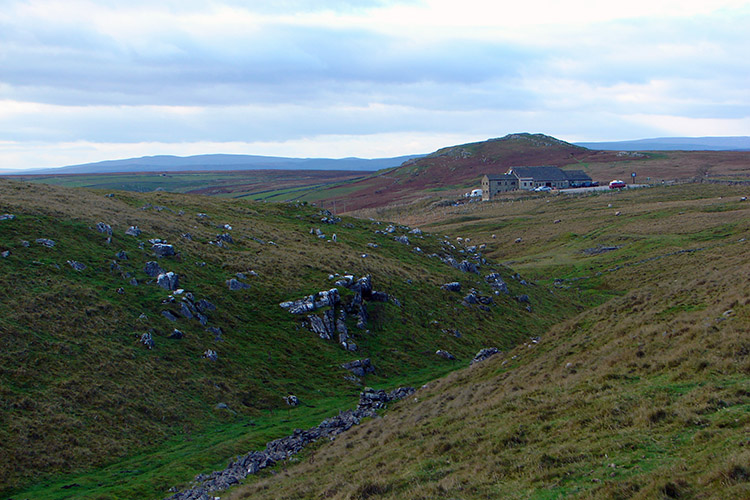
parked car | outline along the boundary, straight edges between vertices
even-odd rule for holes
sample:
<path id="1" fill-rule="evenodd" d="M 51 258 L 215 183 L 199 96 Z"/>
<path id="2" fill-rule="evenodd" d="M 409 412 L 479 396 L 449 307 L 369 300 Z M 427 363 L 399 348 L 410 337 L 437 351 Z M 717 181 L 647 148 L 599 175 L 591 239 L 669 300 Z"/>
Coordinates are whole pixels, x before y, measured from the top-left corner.
<path id="1" fill-rule="evenodd" d="M 534 189 L 535 192 L 548 192 L 552 191 L 552 188 L 548 186 L 539 186 Z"/>
<path id="2" fill-rule="evenodd" d="M 626 187 L 626 183 L 624 181 L 620 180 L 612 180 L 609 184 L 609 188 L 612 189 L 621 189 Z"/>

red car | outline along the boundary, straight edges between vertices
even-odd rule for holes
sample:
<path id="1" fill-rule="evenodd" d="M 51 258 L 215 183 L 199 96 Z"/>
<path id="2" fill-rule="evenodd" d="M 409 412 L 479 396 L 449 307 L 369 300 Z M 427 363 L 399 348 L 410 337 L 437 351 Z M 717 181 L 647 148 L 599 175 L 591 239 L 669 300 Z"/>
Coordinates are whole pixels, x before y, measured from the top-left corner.
<path id="1" fill-rule="evenodd" d="M 609 188 L 612 189 L 621 189 L 626 187 L 626 183 L 624 181 L 620 180 L 614 180 L 609 183 Z"/>

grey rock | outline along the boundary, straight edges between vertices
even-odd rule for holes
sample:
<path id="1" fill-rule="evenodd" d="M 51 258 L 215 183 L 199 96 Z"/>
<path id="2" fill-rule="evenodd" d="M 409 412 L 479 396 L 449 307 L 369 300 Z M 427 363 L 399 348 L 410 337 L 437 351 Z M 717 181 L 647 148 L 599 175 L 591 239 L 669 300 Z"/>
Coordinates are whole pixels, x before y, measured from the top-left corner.
<path id="1" fill-rule="evenodd" d="M 410 243 L 409 239 L 406 235 L 402 235 L 400 236 L 394 237 L 394 240 L 398 242 L 406 245 L 410 245 Z"/>
<path id="2" fill-rule="evenodd" d="M 411 234 L 418 235 L 418 236 L 423 234 L 421 230 L 422 229 L 416 228 L 409 230 L 410 235 Z"/>
<path id="3" fill-rule="evenodd" d="M 316 315 L 308 315 L 307 318 L 308 324 L 308 328 L 314 333 L 324 340 L 328 340 L 332 339 L 331 334 L 324 323 L 322 318 Z"/>
<path id="4" fill-rule="evenodd" d="M 161 268 L 157 262 L 153 261 L 150 261 L 145 264 L 144 271 L 147 275 L 153 278 L 165 273 L 165 271 Z"/>
<path id="5" fill-rule="evenodd" d="M 130 285 L 133 286 L 138 286 L 139 284 L 138 280 L 136 278 L 132 278 L 129 282 Z"/>
<path id="6" fill-rule="evenodd" d="M 217 341 L 223 341 L 222 335 L 223 333 L 222 329 L 219 327 L 212 327 L 214 326 L 206 328 L 206 329 L 209 333 L 213 333 L 214 335 L 214 340 Z"/>
<path id="7" fill-rule="evenodd" d="M 195 303 L 196 309 L 202 313 L 204 313 L 207 311 L 211 311 L 216 310 L 216 306 L 207 300 L 205 299 L 201 299 Z"/>
<path id="8" fill-rule="evenodd" d="M 0 257 L 5 258 L 9 257 L 10 255 L 10 251 L 6 250 L 1 252 L 0 253 Z"/>
<path id="9" fill-rule="evenodd" d="M 445 289 L 446 290 L 456 292 L 460 292 L 461 290 L 461 286 L 460 282 L 450 282 L 442 285 L 441 288 Z"/>
<path id="10" fill-rule="evenodd" d="M 122 260 L 128 260 L 128 257 L 126 252 L 122 250 L 116 254 L 116 258 Z"/>
<path id="11" fill-rule="evenodd" d="M 147 332 L 143 333 L 140 339 L 140 342 L 149 349 L 152 349 L 155 345 L 154 341 L 152 337 L 151 333 Z"/>
<path id="12" fill-rule="evenodd" d="M 229 289 L 234 291 L 238 290 L 247 289 L 251 286 L 247 284 L 239 281 L 235 278 L 232 278 L 228 280 L 227 279 L 226 284 L 227 284 Z"/>
<path id="13" fill-rule="evenodd" d="M 22 246 L 27 248 L 30 247 L 30 243 L 28 241 L 24 240 L 22 240 L 21 243 Z"/>
<path id="14" fill-rule="evenodd" d="M 79 271 L 86 269 L 86 267 L 84 264 L 74 260 L 68 260 L 67 262 L 74 270 Z"/>
<path id="15" fill-rule="evenodd" d="M 476 304 L 480 303 L 478 298 L 474 293 L 471 293 L 467 295 L 462 299 L 468 304 Z"/>
<path id="16" fill-rule="evenodd" d="M 489 273 L 485 278 L 486 282 L 494 289 L 506 294 L 510 293 L 506 283 L 502 278 L 499 273 Z"/>
<path id="17" fill-rule="evenodd" d="M 9 214 L 8 213 L 0 215 L 0 221 L 8 220 L 12 220 L 16 218 L 17 217 L 13 214 Z"/>
<path id="18" fill-rule="evenodd" d="M 516 297 L 516 300 L 521 303 L 530 303 L 530 299 L 528 295 L 524 294 L 523 294 Z"/>
<path id="19" fill-rule="evenodd" d="M 167 290 L 172 291 L 177 290 L 179 286 L 179 279 L 178 275 L 170 271 L 165 273 L 159 274 L 157 278 L 157 284 L 161 287 Z"/>
<path id="20" fill-rule="evenodd" d="M 112 229 L 110 225 L 103 222 L 99 222 L 96 227 L 97 231 L 101 233 L 107 234 L 108 236 L 112 236 Z"/>
<path id="21" fill-rule="evenodd" d="M 320 308 L 328 306 L 334 306 L 340 302 L 340 296 L 338 290 L 334 288 L 326 291 L 321 291 L 307 297 L 293 301 L 283 302 L 279 304 L 282 308 L 286 309 L 293 314 L 302 314 L 313 311 Z"/>
<path id="22" fill-rule="evenodd" d="M 164 310 L 160 313 L 168 320 L 174 322 L 176 322 L 178 318 L 170 311 L 166 310 Z"/>
<path id="23" fill-rule="evenodd" d="M 389 298 L 389 296 L 387 293 L 379 291 L 372 291 L 371 295 L 369 299 L 370 301 L 377 302 L 388 302 Z"/>
<path id="24" fill-rule="evenodd" d="M 173 246 L 169 244 L 160 243 L 156 243 L 152 245 L 152 250 L 154 254 L 160 257 L 167 257 L 175 255 L 175 251 Z"/>
<path id="25" fill-rule="evenodd" d="M 358 377 L 363 377 L 367 374 L 374 373 L 375 369 L 371 362 L 369 358 L 364 358 L 366 359 L 357 360 L 346 363 L 341 365 L 341 367 L 350 371 L 354 375 Z"/>
<path id="26" fill-rule="evenodd" d="M 36 238 L 36 243 L 50 248 L 55 246 L 55 241 L 45 238 L 38 238 L 37 240 Z"/>
<path id="27" fill-rule="evenodd" d="M 128 235 L 136 237 L 141 236 L 139 235 L 143 232 L 137 227 L 139 226 L 131 226 L 125 231 L 125 235 Z"/>
<path id="28" fill-rule="evenodd" d="M 184 302 L 183 302 L 180 309 L 180 313 L 184 318 L 189 319 L 193 319 L 193 315 L 188 305 Z"/>
<path id="29" fill-rule="evenodd" d="M 436 351 L 436 355 L 437 355 L 447 360 L 456 360 L 455 356 L 444 350 L 440 349 Z"/>
<path id="30" fill-rule="evenodd" d="M 479 272 L 476 264 L 466 260 L 463 260 L 459 265 L 458 269 L 462 271 L 462 272 L 479 274 Z"/>
<path id="31" fill-rule="evenodd" d="M 495 347 L 487 348 L 482 349 L 475 355 L 470 364 L 472 364 L 483 361 L 496 354 L 501 353 L 499 349 Z"/>
<path id="32" fill-rule="evenodd" d="M 167 337 L 170 339 L 180 339 L 184 338 L 184 333 L 181 331 L 177 329 L 174 329 L 172 333 Z"/>
<path id="33" fill-rule="evenodd" d="M 220 241 L 228 243 L 234 243 L 234 241 L 231 235 L 227 233 L 223 233 L 225 234 L 220 234 L 216 236 L 216 241 Z"/>
<path id="34" fill-rule="evenodd" d="M 203 358 L 214 362 L 218 360 L 218 353 L 215 351 L 211 349 L 207 349 L 203 354 Z"/>

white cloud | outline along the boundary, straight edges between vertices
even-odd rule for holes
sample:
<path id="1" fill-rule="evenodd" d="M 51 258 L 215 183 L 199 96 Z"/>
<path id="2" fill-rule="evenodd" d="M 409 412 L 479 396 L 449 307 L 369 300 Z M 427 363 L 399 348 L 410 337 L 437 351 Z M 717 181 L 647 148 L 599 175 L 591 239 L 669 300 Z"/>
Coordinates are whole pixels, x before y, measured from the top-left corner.
<path id="1" fill-rule="evenodd" d="M 239 0 L 130 0 L 30 0 L 5 2 L 0 14 L 0 135 L 14 143 L 0 143 L 2 165 L 31 166 L 43 161 L 35 151 L 46 151 L 44 165 L 53 160 L 55 144 L 65 151 L 64 158 L 130 151 L 167 147 L 189 152 L 213 145 L 266 146 L 283 155 L 308 154 L 315 142 L 343 155 L 369 156 L 376 136 L 383 157 L 406 152 L 397 142 L 416 146 L 444 140 L 478 140 L 523 130 L 586 140 L 645 137 L 653 133 L 679 135 L 682 130 L 701 130 L 697 135 L 715 135 L 728 130 L 737 135 L 750 135 L 747 83 L 750 79 L 750 60 L 745 53 L 750 43 L 750 1 L 638 0 L 616 4 L 590 0 L 539 0 L 535 2 L 466 0 L 459 5 L 448 0 L 327 2 L 296 0 L 259 5 Z M 354 144 L 363 148 L 361 152 L 349 151 Z"/>

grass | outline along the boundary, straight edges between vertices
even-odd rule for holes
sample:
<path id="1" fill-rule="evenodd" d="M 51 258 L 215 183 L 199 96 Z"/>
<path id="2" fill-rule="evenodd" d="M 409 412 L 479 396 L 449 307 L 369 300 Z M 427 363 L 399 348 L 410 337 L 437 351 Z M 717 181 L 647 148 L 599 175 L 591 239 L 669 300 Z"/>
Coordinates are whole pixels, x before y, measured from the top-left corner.
<path id="1" fill-rule="evenodd" d="M 253 498 L 509 498 L 514 499 L 589 498 L 745 498 L 750 496 L 750 456 L 746 429 L 750 428 L 750 346 L 746 248 L 747 218 L 744 205 L 720 212 L 722 219 L 704 219 L 702 207 L 723 203 L 712 188 L 701 194 L 697 186 L 682 186 L 606 198 L 556 199 L 551 202 L 530 200 L 524 206 L 482 210 L 484 220 L 475 234 L 467 224 L 460 234 L 496 247 L 489 251 L 523 263 L 524 274 L 549 279 L 566 270 L 569 277 L 580 277 L 620 264 L 620 269 L 570 284 L 584 294 L 604 293 L 577 316 L 549 327 L 538 344 L 527 342 L 487 361 L 430 383 L 413 397 L 396 405 L 384 418 L 372 420 L 317 451 L 314 462 L 302 461 L 286 471 L 249 478 L 244 486 L 221 496 L 228 499 Z M 525 213 L 537 213 L 522 235 L 527 245 L 493 241 L 486 235 L 495 218 L 505 220 Z M 628 235 L 629 252 L 615 251 L 585 258 L 579 251 L 595 242 L 610 243 Z M 626 216 L 612 226 L 598 227 L 596 209 L 609 211 L 612 200 Z M 675 249 L 692 248 L 697 242 L 706 247 L 700 252 L 674 253 Z M 668 202 L 677 209 L 658 209 L 652 217 L 644 213 Z M 552 213 L 563 220 L 560 224 L 541 223 Z M 720 195 L 733 198 L 742 191 L 724 188 Z M 431 227 L 442 230 L 439 220 Z"/>
<path id="2" fill-rule="evenodd" d="M 376 234 L 388 224 L 348 218 L 335 225 L 323 224 L 320 209 L 303 203 L 277 204 L 189 196 L 160 192 L 148 194 L 78 190 L 0 180 L 0 213 L 13 213 L 17 218 L 0 222 L 0 250 L 11 254 L 0 260 L 0 400 L 0 439 L 5 444 L 0 460 L 0 490 L 4 496 L 42 498 L 122 498 L 167 496 L 167 487 L 186 484 L 194 475 L 220 467 L 229 457 L 288 433 L 290 428 L 311 426 L 339 409 L 353 407 L 361 386 L 346 379 L 340 363 L 369 356 L 378 371 L 362 383 L 387 388 L 406 383 L 419 385 L 451 372 L 488 344 L 506 349 L 576 311 L 576 304 L 511 279 L 509 270 L 498 264 L 483 265 L 483 271 L 498 270 L 508 282 L 512 296 L 498 295 L 489 312 L 461 304 L 463 295 L 440 289 L 442 283 L 457 280 L 488 295 L 492 293 L 480 275 L 465 275 L 429 255 L 446 251 L 442 236 L 411 236 L 411 246 L 395 242 L 392 234 Z M 314 336 L 277 304 L 331 287 L 329 273 L 372 274 L 375 288 L 393 295 L 401 304 L 369 304 L 368 332 L 349 326 L 361 350 L 351 354 Z M 143 272 L 145 262 L 153 260 L 179 275 L 181 288 L 217 306 L 207 313 L 209 325 L 222 328 L 221 340 L 194 320 L 169 321 L 160 313 L 167 309 L 179 315 L 180 296 L 174 301 Z M 149 238 L 164 238 L 176 246 L 178 256 L 157 259 L 150 250 Z M 224 249 L 209 244 L 226 224 L 231 224 L 234 242 Z M 224 282 L 241 271 L 252 288 L 231 293 Z M 287 416 L 282 395 L 296 394 L 306 405 Z M 530 314 L 512 297 L 526 292 L 536 308 Z M 433 355 L 438 348 L 451 350 L 461 361 L 453 364 Z M 114 232 L 111 243 L 96 228 L 97 221 L 110 224 Z M 144 333 L 152 334 L 156 347 L 148 351 L 139 341 Z M 123 235 L 132 224 L 144 231 L 139 238 Z M 219 352 L 215 363 L 202 357 L 207 348 Z M 180 341 L 167 338 L 176 327 L 186 334 Z M 50 249 L 35 242 L 44 236 L 57 243 Z M 309 232 L 317 226 L 330 237 L 322 240 Z M 86 269 L 77 272 L 66 261 L 84 262 Z M 227 404 L 232 411 L 215 409 L 218 402 Z M 459 247 L 452 251 L 459 260 L 465 258 Z M 461 338 L 444 333 L 460 329 Z M 335 231 L 338 243 L 328 241 Z M 115 257 L 122 250 L 128 259 Z"/>

